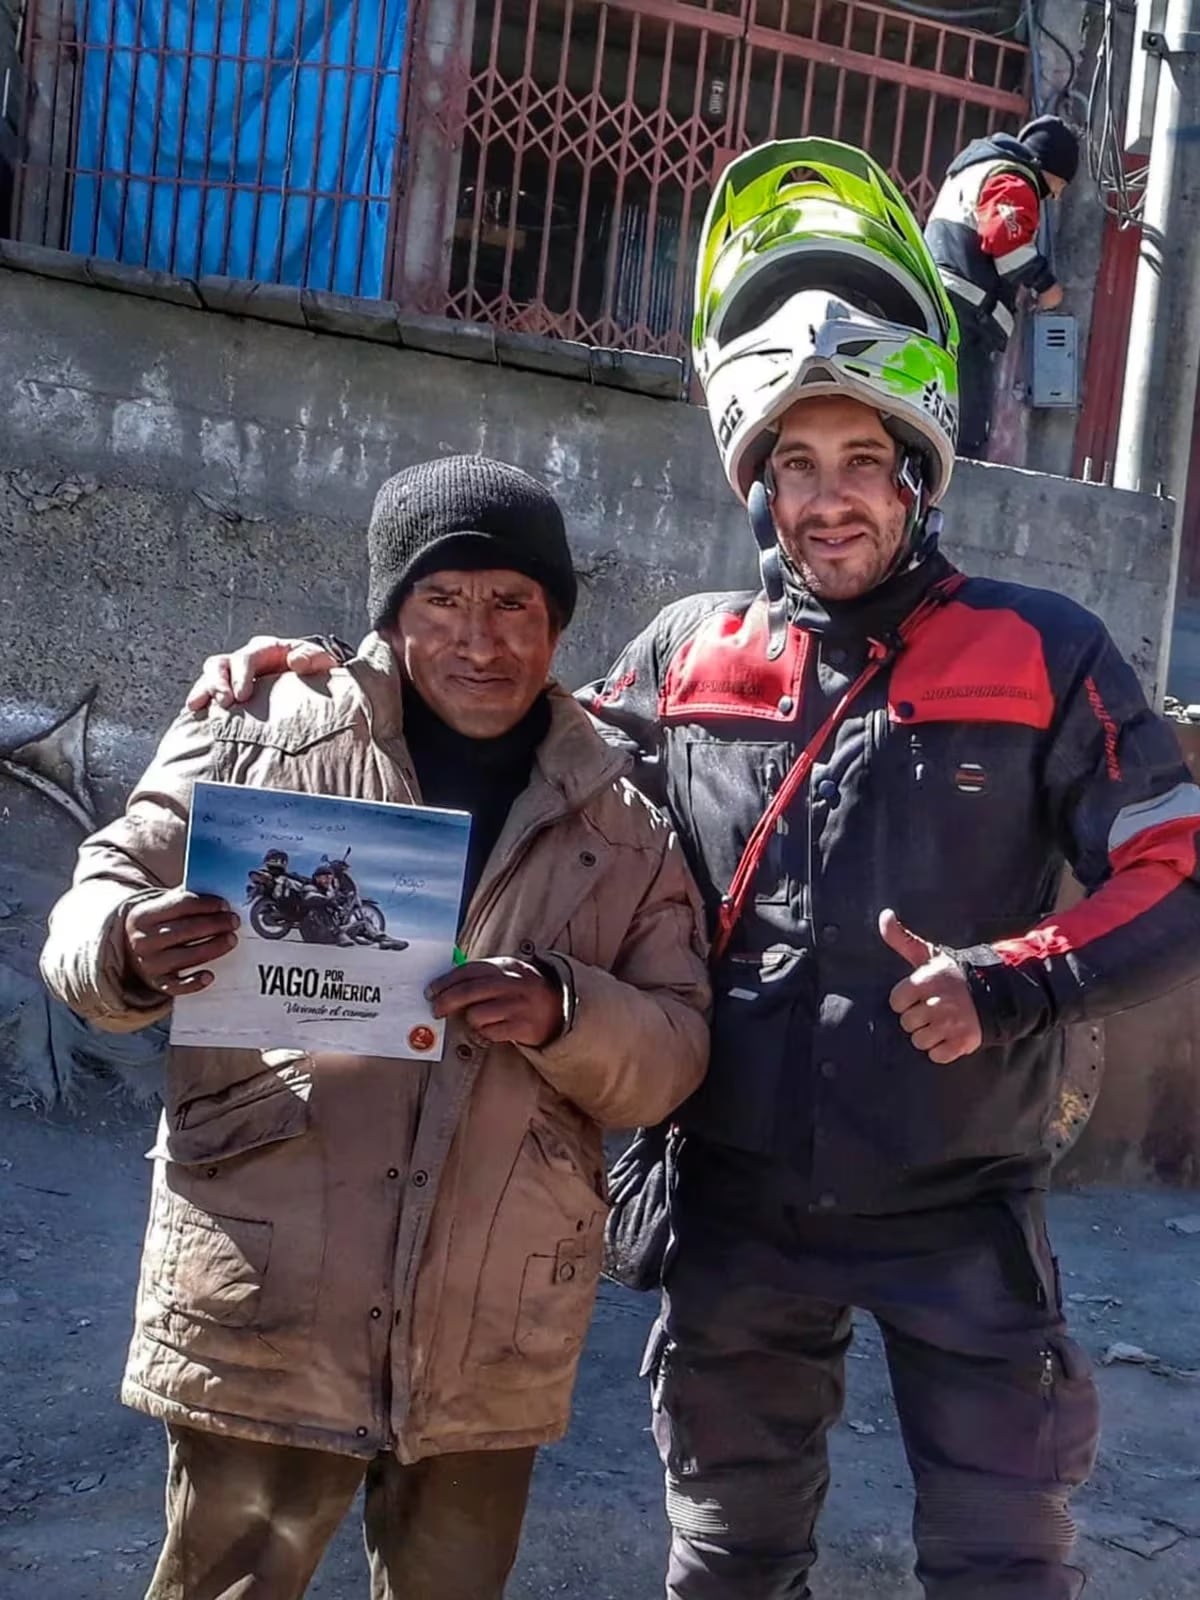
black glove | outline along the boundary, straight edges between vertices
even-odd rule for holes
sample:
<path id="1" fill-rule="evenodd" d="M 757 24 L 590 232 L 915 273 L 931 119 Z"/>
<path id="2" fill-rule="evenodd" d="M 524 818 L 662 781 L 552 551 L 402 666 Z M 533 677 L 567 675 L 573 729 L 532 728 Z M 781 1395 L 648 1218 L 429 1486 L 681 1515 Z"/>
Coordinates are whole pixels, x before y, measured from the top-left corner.
<path id="1" fill-rule="evenodd" d="M 602 1270 L 605 1276 L 626 1287 L 640 1292 L 659 1288 L 670 1234 L 669 1201 L 672 1149 L 669 1124 L 665 1122 L 653 1127 L 639 1129 L 630 1145 L 616 1160 L 608 1177 L 611 1210 L 606 1221 Z"/>

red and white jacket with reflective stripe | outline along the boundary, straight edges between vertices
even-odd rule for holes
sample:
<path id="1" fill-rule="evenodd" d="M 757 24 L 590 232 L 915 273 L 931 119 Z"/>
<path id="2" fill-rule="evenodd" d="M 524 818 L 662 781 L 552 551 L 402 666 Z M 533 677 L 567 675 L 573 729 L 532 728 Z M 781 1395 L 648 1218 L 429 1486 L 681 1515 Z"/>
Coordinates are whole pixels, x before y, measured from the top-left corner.
<path id="1" fill-rule="evenodd" d="M 975 141 L 952 164 L 926 224 L 926 238 L 947 289 L 961 302 L 972 304 L 982 318 L 994 320 L 1005 337 L 1011 332 L 1018 288 L 1025 284 L 1040 294 L 1056 281 L 1038 243 L 1044 185 L 1029 153 L 1017 140 L 999 134 L 992 139 Z"/>

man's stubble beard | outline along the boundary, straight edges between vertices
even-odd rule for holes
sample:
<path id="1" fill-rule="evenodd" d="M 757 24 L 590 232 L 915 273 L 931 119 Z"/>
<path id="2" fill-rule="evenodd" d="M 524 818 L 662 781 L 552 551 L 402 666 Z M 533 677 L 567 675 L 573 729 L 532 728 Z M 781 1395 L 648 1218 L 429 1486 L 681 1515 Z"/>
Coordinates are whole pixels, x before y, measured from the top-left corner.
<path id="1" fill-rule="evenodd" d="M 810 533 L 832 532 L 851 524 L 864 524 L 870 531 L 869 537 L 873 564 L 871 574 L 849 592 L 840 592 L 837 584 L 824 583 L 803 555 L 792 556 L 783 534 L 776 530 L 781 553 L 785 563 L 802 586 L 818 599 L 840 601 L 858 599 L 879 587 L 897 570 L 903 544 L 903 524 L 897 528 L 895 542 L 885 555 L 883 551 L 882 529 L 876 519 L 865 513 L 858 513 L 835 523 L 819 522 L 801 522 L 794 541 L 799 546 Z"/>

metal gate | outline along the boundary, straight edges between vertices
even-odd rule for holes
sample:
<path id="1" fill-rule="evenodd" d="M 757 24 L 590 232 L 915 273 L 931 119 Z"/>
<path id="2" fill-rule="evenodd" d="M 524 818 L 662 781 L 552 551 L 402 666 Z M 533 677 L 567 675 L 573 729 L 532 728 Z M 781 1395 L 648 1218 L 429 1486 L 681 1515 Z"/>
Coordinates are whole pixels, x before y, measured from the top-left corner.
<path id="1" fill-rule="evenodd" d="M 400 107 L 407 19 L 405 0 L 23 0 L 20 72 L 8 92 L 21 140 L 12 215 L 0 224 L 27 241 L 190 275 L 217 273 L 371 296 L 385 293 L 393 226 L 394 154 L 401 140 Z"/>
<path id="2" fill-rule="evenodd" d="M 392 294 L 428 312 L 611 346 L 683 355 L 699 226 L 714 181 L 733 154 L 765 139 L 813 132 L 862 145 L 886 166 L 923 217 L 952 155 L 972 138 L 1019 124 L 1027 110 L 1025 47 L 858 0 L 477 0 L 426 0 L 414 30 L 406 113 L 407 164 L 400 187 Z"/>

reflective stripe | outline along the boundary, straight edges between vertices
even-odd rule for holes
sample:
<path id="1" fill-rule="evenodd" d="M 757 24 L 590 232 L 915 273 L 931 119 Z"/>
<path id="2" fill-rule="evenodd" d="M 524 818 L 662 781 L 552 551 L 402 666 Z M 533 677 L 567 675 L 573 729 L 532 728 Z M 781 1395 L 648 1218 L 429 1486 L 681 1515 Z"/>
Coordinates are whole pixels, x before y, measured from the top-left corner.
<path id="1" fill-rule="evenodd" d="M 1108 849 L 1111 854 L 1142 832 L 1166 823 L 1194 818 L 1200 826 L 1200 787 L 1191 782 L 1183 782 L 1157 796 L 1122 808 L 1112 823 L 1108 840 Z"/>
<path id="2" fill-rule="evenodd" d="M 943 266 L 938 269 L 945 288 L 973 306 L 981 306 L 991 298 L 990 293 L 949 268 Z M 1004 305 L 997 303 L 992 307 L 990 314 L 1005 332 L 1006 338 L 1011 336 L 1015 326 L 1015 319 Z"/>
<path id="3" fill-rule="evenodd" d="M 1028 244 L 995 258 L 996 269 L 1004 276 L 1010 276 L 1024 268 L 1039 255 L 1036 244 Z"/>
<path id="4" fill-rule="evenodd" d="M 981 305 L 988 297 L 988 292 L 948 268 L 942 267 L 940 272 L 944 285 L 964 299 L 975 305 Z"/>

